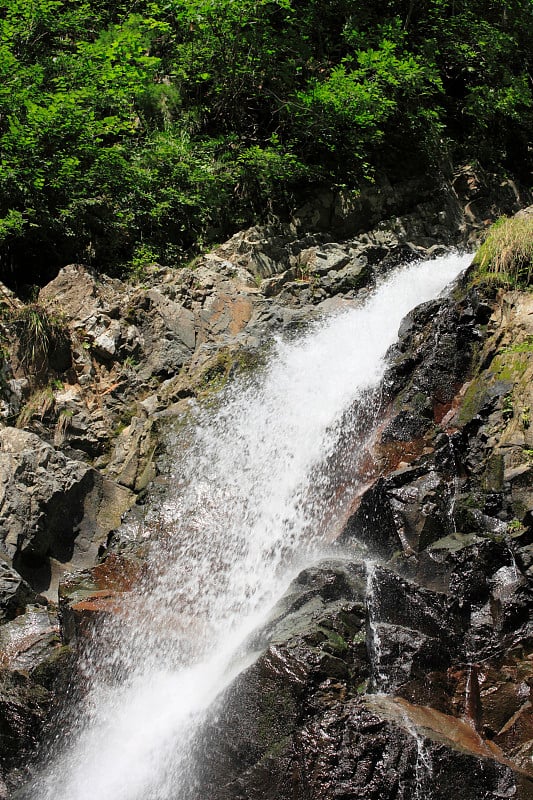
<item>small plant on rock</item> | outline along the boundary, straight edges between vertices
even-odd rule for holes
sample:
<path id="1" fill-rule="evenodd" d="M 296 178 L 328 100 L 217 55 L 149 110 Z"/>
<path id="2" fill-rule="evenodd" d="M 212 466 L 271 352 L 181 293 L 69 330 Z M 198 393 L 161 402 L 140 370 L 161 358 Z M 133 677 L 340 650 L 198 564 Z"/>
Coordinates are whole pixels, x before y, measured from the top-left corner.
<path id="1" fill-rule="evenodd" d="M 514 409 L 512 396 L 513 395 L 509 394 L 504 397 L 502 408 L 502 416 L 505 421 L 509 421 L 514 415 Z"/>
<path id="2" fill-rule="evenodd" d="M 58 318 L 52 315 L 41 305 L 37 303 L 30 303 L 17 310 L 12 317 L 19 344 L 18 352 L 21 363 L 28 371 L 38 373 L 45 369 L 49 353 L 56 344 L 67 335 L 64 326 Z"/>
<path id="3" fill-rule="evenodd" d="M 525 288 L 531 285 L 533 277 L 533 219 L 530 214 L 511 218 L 502 217 L 490 228 L 486 238 L 474 257 L 474 262 L 478 267 L 480 276 L 494 279 L 506 286 L 521 288 Z"/>
<path id="4" fill-rule="evenodd" d="M 22 409 L 16 421 L 17 428 L 25 428 L 29 426 L 34 418 L 38 418 L 42 422 L 54 409 L 55 403 L 55 399 L 53 391 L 49 385 L 33 392 Z"/>

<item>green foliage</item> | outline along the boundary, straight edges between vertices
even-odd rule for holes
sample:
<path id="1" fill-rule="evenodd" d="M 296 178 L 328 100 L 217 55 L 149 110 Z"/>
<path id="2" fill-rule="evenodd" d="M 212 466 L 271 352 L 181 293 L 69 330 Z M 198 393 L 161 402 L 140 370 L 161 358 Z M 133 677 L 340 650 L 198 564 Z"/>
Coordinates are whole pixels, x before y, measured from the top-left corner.
<path id="1" fill-rule="evenodd" d="M 524 341 L 515 343 L 504 349 L 502 352 L 517 353 L 533 353 L 533 336 L 527 336 Z"/>
<path id="2" fill-rule="evenodd" d="M 507 532 L 512 538 L 516 538 L 524 533 L 525 527 L 522 522 L 517 517 L 508 522 L 507 527 Z"/>
<path id="3" fill-rule="evenodd" d="M 507 286 L 526 288 L 531 285 L 533 272 L 533 221 L 529 215 L 519 217 L 507 218 L 500 218 L 489 230 L 486 238 L 474 257 L 474 261 L 481 276 L 488 276 Z"/>
<path id="4" fill-rule="evenodd" d="M 502 408 L 502 417 L 506 422 L 514 416 L 514 412 L 513 399 L 511 394 L 509 394 L 504 397 Z"/>
<path id="5" fill-rule="evenodd" d="M 503 165 L 528 176 L 533 124 L 531 81 L 533 11 L 530 0 L 428 0 L 424 2 L 329 0 L 138 0 L 133 4 L 114 0 L 0 0 L 0 277 L 12 285 L 45 282 L 67 260 L 88 261 L 109 273 L 148 259 L 175 264 L 192 248 L 228 234 L 233 228 L 284 210 L 314 184 L 357 186 L 382 170 L 393 180 L 438 165 L 450 152 L 480 158 L 486 166 Z"/>
<path id="6" fill-rule="evenodd" d="M 438 136 L 440 128 L 438 116 L 420 102 L 422 98 L 435 97 L 440 91 L 440 80 L 433 66 L 407 52 L 402 52 L 401 44 L 383 37 L 375 49 L 362 50 L 344 58 L 340 64 L 332 69 L 327 78 L 314 78 L 305 91 L 297 93 L 297 100 L 290 108 L 307 144 L 332 156 L 339 178 L 361 178 L 362 174 L 371 174 L 376 162 L 372 157 L 378 148 L 387 148 L 387 139 L 391 134 L 391 129 L 410 108 L 407 125 L 413 129 L 423 125 L 434 138 Z"/>

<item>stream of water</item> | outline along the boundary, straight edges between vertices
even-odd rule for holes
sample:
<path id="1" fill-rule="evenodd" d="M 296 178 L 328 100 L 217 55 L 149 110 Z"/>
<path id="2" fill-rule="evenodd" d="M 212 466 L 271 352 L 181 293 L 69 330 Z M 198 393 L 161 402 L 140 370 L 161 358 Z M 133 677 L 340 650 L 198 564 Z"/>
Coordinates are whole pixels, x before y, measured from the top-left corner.
<path id="1" fill-rule="evenodd" d="M 180 800 L 190 796 L 195 770 L 190 744 L 212 702 L 249 660 L 243 643 L 276 602 L 300 568 L 314 561 L 330 529 L 342 519 L 350 495 L 337 482 L 331 468 L 340 441 L 352 437 L 354 446 L 343 449 L 351 461 L 342 471 L 356 475 L 358 454 L 356 402 L 378 388 L 384 372 L 386 352 L 395 340 L 401 319 L 416 305 L 438 295 L 469 262 L 468 256 L 452 255 L 395 271 L 362 305 L 329 318 L 295 340 L 275 342 L 268 365 L 252 376 L 235 380 L 212 407 L 197 411 L 194 421 L 176 441 L 172 482 L 163 502 L 154 503 L 145 526 L 159 529 L 159 542 L 153 547 L 149 576 L 106 623 L 82 660 L 81 671 L 86 690 L 74 723 L 60 732 L 62 746 L 26 796 L 34 800 Z"/>

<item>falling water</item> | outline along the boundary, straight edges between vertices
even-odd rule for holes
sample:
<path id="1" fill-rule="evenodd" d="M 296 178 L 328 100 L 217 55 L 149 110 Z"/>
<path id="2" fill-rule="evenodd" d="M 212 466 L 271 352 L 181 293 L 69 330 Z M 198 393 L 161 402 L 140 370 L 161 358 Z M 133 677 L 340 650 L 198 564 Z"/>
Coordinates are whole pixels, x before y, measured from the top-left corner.
<path id="1" fill-rule="evenodd" d="M 417 751 L 414 773 L 414 792 L 412 795 L 412 800 L 424 800 L 428 795 L 428 788 L 433 778 L 433 763 L 430 750 L 427 745 L 427 741 L 412 722 L 407 714 L 404 714 L 402 719 L 403 725 L 415 742 Z"/>
<path id="2" fill-rule="evenodd" d="M 378 387 L 385 369 L 385 353 L 395 340 L 401 319 L 412 307 L 437 295 L 468 264 L 468 257 L 454 255 L 401 269 L 381 285 L 364 305 L 331 317 L 296 341 L 277 341 L 269 366 L 252 378 L 235 381 L 223 394 L 216 407 L 199 411 L 187 435 L 187 449 L 178 443 L 172 485 L 164 502 L 153 509 L 147 525 L 160 528 L 159 540 L 152 550 L 148 578 L 107 621 L 81 663 L 85 694 L 77 711 L 78 721 L 61 734 L 66 744 L 25 796 L 35 800 L 182 800 L 194 795 L 194 765 L 190 747 L 212 701 L 248 661 L 244 643 L 300 568 L 314 560 L 328 529 L 338 523 L 344 512 L 343 495 L 330 471 L 338 443 L 352 437 L 355 446 L 343 449 L 353 460 L 343 471 L 357 473 L 357 403 Z"/>
<path id="3" fill-rule="evenodd" d="M 371 683 L 372 687 L 375 692 L 385 693 L 388 687 L 389 681 L 388 677 L 384 668 L 383 659 L 383 651 L 381 634 L 377 617 L 378 616 L 379 606 L 377 601 L 376 584 L 377 579 L 376 570 L 376 562 L 368 560 L 366 564 L 366 593 L 367 615 L 367 644 L 372 668 Z"/>

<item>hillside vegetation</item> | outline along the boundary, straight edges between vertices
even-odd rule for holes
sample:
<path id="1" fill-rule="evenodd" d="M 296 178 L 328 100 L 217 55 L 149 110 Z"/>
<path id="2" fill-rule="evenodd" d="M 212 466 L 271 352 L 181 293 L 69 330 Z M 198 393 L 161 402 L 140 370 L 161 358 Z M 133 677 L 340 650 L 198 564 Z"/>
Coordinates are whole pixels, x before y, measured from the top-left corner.
<path id="1" fill-rule="evenodd" d="M 439 169 L 446 159 L 477 158 L 484 167 L 503 169 L 530 182 L 532 129 L 533 4 L 525 0 L 253 0 L 0 0 L 0 278 L 12 286 L 45 282 L 67 261 L 87 261 L 108 272 L 138 268 L 154 259 L 174 264 L 186 253 L 255 220 L 284 211 L 314 185 L 357 187 L 381 171 L 394 181 L 405 176 Z"/>

